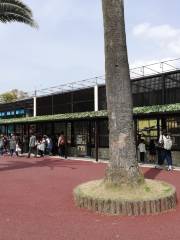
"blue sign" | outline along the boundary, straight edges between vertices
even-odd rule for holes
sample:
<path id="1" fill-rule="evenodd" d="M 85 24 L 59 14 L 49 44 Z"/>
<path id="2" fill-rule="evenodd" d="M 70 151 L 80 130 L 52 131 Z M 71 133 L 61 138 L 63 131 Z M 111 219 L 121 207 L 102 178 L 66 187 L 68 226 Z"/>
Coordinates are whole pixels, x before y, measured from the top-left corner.
<path id="1" fill-rule="evenodd" d="M 17 109 L 13 111 L 0 112 L 0 117 L 11 117 L 25 115 L 26 111 L 23 109 Z"/>

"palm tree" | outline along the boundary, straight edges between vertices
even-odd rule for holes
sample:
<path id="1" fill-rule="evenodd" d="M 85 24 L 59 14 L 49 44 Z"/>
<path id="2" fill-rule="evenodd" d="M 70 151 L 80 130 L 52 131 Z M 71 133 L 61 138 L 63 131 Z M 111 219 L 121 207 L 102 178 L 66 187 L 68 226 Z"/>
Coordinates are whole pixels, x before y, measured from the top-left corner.
<path id="1" fill-rule="evenodd" d="M 109 122 L 110 137 L 110 163 L 106 171 L 105 182 L 121 186 L 123 184 L 138 184 L 144 181 L 144 179 L 139 169 L 136 154 L 133 125 L 132 96 L 130 80 L 128 58 L 127 53 L 126 38 L 124 16 L 124 0 L 102 0 L 104 23 L 105 49 L 105 60 L 106 82 L 107 101 Z"/>
<path id="2" fill-rule="evenodd" d="M 20 0 L 0 0 L 0 22 L 4 23 L 13 22 L 19 22 L 27 24 L 31 26 L 32 27 L 37 27 L 37 25 L 33 18 L 32 12 L 30 8 Z"/>
<path id="3" fill-rule="evenodd" d="M 167 196 L 164 189 L 164 183 L 159 184 L 155 181 L 146 181 L 139 169 L 136 154 L 134 137 L 133 124 L 132 97 L 127 52 L 125 28 L 124 17 L 124 0 L 102 0 L 104 23 L 105 47 L 105 59 L 106 81 L 107 102 L 108 110 L 110 137 L 110 163 L 106 171 L 104 181 L 100 180 L 91 181 L 77 186 L 74 190 L 74 198 L 77 206 L 89 209 L 103 213 L 123 215 L 142 215 L 170 210 L 176 207 L 176 192 L 173 186 L 168 185 L 169 195 Z M 146 190 L 148 188 L 152 194 L 150 198 Z M 157 187 L 161 192 L 158 197 Z M 138 194 L 139 199 L 133 196 Z M 151 184 L 155 186 L 154 191 Z"/>

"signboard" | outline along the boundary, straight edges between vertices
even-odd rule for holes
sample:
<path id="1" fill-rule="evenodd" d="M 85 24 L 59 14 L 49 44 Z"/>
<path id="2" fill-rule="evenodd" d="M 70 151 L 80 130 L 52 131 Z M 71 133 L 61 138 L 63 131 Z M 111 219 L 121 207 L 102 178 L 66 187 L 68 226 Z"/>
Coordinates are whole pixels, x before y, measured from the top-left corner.
<path id="1" fill-rule="evenodd" d="M 87 154 L 87 147 L 84 145 L 81 145 L 77 146 L 77 152 L 78 156 L 86 156 Z"/>
<path id="2" fill-rule="evenodd" d="M 0 118 L 3 117 L 1 118 L 6 117 L 10 117 L 21 116 L 25 114 L 25 110 L 23 109 L 15 109 L 17 110 L 7 111 L 0 112 Z"/>

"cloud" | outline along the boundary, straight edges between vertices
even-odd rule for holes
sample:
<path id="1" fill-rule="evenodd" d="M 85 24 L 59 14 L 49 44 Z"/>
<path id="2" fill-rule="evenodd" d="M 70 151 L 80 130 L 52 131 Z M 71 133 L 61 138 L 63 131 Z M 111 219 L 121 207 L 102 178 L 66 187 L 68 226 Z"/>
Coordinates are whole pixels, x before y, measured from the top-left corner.
<path id="1" fill-rule="evenodd" d="M 39 29 L 35 30 L 24 24 L 15 23 L 9 24 L 0 24 L 0 31 L 1 45 L 0 50 L 1 60 L 1 72 L 0 79 L 1 85 L 0 92 L 8 91 L 13 88 L 17 88 L 26 91 L 30 91 L 36 88 L 42 88 L 82 79 L 96 75 L 101 75 L 104 71 L 104 58 L 103 35 L 103 29 L 101 9 L 101 2 L 97 1 L 67 0 L 69 1 L 59 0 L 26 0 L 26 3 L 32 8 L 35 18 L 39 25 Z"/>
<path id="2" fill-rule="evenodd" d="M 170 25 L 166 24 L 162 25 L 158 25 L 154 26 L 149 23 L 141 23 L 143 24 L 136 25 L 133 29 L 133 35 L 137 38 L 142 40 L 140 41 L 150 41 L 153 46 L 153 44 L 161 48 L 161 50 L 165 50 L 165 51 L 169 52 L 170 55 L 174 55 L 172 54 L 179 55 L 180 53 L 180 28 L 175 28 Z"/>
<path id="3" fill-rule="evenodd" d="M 137 36 L 143 37 L 149 39 L 156 39 L 165 40 L 172 39 L 172 38 L 180 36 L 180 29 L 173 28 L 172 26 L 168 25 L 163 25 L 153 26 L 149 23 L 142 23 L 144 24 L 140 24 L 134 27 L 133 32 L 134 35 Z"/>
<path id="4" fill-rule="evenodd" d="M 141 23 L 143 24 L 136 25 L 133 29 L 133 35 L 137 38 L 142 40 L 140 41 L 150 41 L 152 45 L 153 44 L 159 46 L 162 50 L 164 49 L 169 52 L 170 55 L 174 54 L 179 55 L 180 53 L 180 28 L 175 28 L 172 26 L 167 24 L 159 25 L 154 26 L 149 23 Z"/>

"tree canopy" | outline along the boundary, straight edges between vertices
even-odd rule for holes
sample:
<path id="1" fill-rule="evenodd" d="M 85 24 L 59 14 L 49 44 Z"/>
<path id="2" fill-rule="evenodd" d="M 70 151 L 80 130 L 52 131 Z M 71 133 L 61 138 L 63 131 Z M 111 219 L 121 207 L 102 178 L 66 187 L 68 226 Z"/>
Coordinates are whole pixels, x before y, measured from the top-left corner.
<path id="1" fill-rule="evenodd" d="M 26 92 L 15 89 L 12 90 L 8 92 L 6 92 L 0 95 L 0 102 L 5 103 L 13 102 L 14 101 L 23 99 L 28 97 L 28 94 Z"/>

